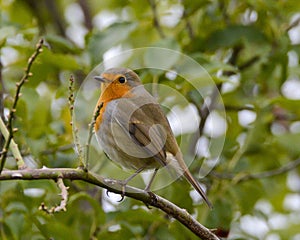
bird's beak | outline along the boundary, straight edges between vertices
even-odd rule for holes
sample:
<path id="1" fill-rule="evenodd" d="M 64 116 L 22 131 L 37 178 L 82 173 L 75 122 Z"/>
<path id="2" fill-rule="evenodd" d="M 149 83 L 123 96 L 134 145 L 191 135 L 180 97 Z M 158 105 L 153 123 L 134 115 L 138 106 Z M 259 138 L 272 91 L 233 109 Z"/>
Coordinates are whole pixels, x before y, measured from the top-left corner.
<path id="1" fill-rule="evenodd" d="M 107 79 L 103 77 L 99 76 L 96 76 L 93 78 L 101 82 L 102 83 L 108 83 L 111 82 Z"/>

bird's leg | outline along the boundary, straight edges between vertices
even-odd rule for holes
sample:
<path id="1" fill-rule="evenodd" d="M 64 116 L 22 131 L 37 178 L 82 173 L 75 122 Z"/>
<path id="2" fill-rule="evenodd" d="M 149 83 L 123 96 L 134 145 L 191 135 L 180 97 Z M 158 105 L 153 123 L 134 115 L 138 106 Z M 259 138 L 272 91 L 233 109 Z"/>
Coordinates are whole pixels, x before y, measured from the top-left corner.
<path id="1" fill-rule="evenodd" d="M 156 203 L 157 199 L 154 193 L 151 192 L 150 188 L 158 171 L 158 169 L 157 167 L 154 171 L 152 176 L 149 182 L 144 190 L 145 191 L 149 194 L 153 202 L 154 200 Z M 150 204 L 149 206 L 146 202 L 145 204 L 148 209 L 152 209 L 150 207 Z"/>
<path id="2" fill-rule="evenodd" d="M 136 172 L 126 179 L 121 181 L 120 182 L 121 186 L 122 184 L 122 188 L 121 199 L 119 201 L 119 202 L 123 201 L 125 194 L 125 188 L 128 182 L 130 181 L 141 172 L 146 168 L 143 167 L 141 168 L 139 168 Z"/>
<path id="3" fill-rule="evenodd" d="M 151 186 L 157 173 L 158 169 L 157 167 L 154 171 L 154 172 L 149 182 L 144 190 L 144 191 L 149 192 L 151 192 L 150 189 Z"/>

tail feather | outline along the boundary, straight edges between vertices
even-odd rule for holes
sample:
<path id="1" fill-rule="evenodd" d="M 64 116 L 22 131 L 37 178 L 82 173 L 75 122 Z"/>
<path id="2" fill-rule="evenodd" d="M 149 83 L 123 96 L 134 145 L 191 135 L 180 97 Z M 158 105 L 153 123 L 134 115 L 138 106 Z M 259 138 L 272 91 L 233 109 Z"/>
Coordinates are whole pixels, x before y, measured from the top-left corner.
<path id="1" fill-rule="evenodd" d="M 198 181 L 193 177 L 185 163 L 182 156 L 181 152 L 178 152 L 176 156 L 175 157 L 177 161 L 176 162 L 177 167 L 177 171 L 184 175 L 188 182 L 190 182 L 190 183 L 201 196 L 204 200 L 210 209 L 212 209 L 212 204 L 207 197 L 205 193 L 202 189 Z"/>
<path id="2" fill-rule="evenodd" d="M 195 179 L 191 174 L 187 168 L 184 172 L 184 175 L 186 178 L 191 184 L 195 189 L 201 196 L 204 200 L 210 209 L 214 208 L 213 207 L 212 204 L 207 197 L 205 193 L 202 189 L 198 181 L 196 180 Z"/>
<path id="3" fill-rule="evenodd" d="M 202 189 L 198 181 L 193 177 L 185 163 L 182 156 L 181 152 L 178 152 L 176 156 L 168 152 L 167 153 L 167 167 L 171 166 L 170 167 L 169 170 L 174 170 L 169 172 L 172 174 L 172 176 L 175 169 L 175 172 L 177 176 L 181 176 L 184 175 L 187 180 L 195 189 L 201 196 L 211 210 L 213 208 L 212 204 L 207 197 L 205 193 Z"/>

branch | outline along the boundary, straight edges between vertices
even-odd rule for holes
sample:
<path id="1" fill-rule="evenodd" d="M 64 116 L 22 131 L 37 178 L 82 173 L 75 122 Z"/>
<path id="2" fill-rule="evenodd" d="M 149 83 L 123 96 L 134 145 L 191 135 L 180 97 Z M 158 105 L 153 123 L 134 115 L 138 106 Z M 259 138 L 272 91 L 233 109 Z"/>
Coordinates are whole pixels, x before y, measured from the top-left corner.
<path id="1" fill-rule="evenodd" d="M 199 134 L 197 130 L 193 136 L 189 147 L 189 152 L 192 153 L 194 153 L 197 142 L 200 136 L 202 136 L 206 121 L 209 115 L 211 110 L 215 108 L 216 103 L 218 95 L 218 93 L 220 90 L 222 85 L 220 84 L 215 88 L 214 88 L 212 93 L 211 94 L 209 104 L 206 102 L 205 101 L 201 107 L 200 108 L 199 103 L 198 103 L 193 99 L 191 99 L 192 102 L 196 107 L 200 117 L 200 122 L 198 127 L 199 131 Z"/>
<path id="2" fill-rule="evenodd" d="M 6 91 L 5 92 L 5 87 L 2 74 L 3 67 L 1 59 L 0 60 L 0 118 L 4 119 L 4 94 Z M 2 149 L 4 144 L 4 139 L 0 134 L 0 149 Z M 0 52 L 1 50 L 1 49 L 3 45 L 0 45 Z"/>
<path id="3" fill-rule="evenodd" d="M 251 66 L 259 60 L 260 60 L 260 58 L 257 54 L 256 56 L 254 56 L 244 63 L 239 66 L 238 67 L 238 68 L 240 71 L 245 70 L 245 69 L 250 67 Z"/>
<path id="4" fill-rule="evenodd" d="M 78 2 L 83 12 L 84 16 L 84 23 L 87 29 L 90 31 L 93 29 L 93 25 L 92 18 L 88 2 L 85 0 L 78 0 Z"/>
<path id="5" fill-rule="evenodd" d="M 88 168 L 89 155 L 90 151 L 90 146 L 93 134 L 94 134 L 94 126 L 99 115 L 100 115 L 100 111 L 103 106 L 103 103 L 102 103 L 98 105 L 95 112 L 94 113 L 92 121 L 89 125 L 89 130 L 87 142 L 86 147 L 85 165 L 84 167 L 84 163 L 82 166 L 79 167 L 82 167 L 87 170 Z"/>
<path id="6" fill-rule="evenodd" d="M 186 29 L 188 33 L 190 39 L 193 40 L 195 38 L 195 34 L 192 27 L 191 23 L 188 18 L 188 14 L 187 13 L 186 8 L 183 9 L 182 20 L 186 21 L 185 22 Z M 183 5 L 182 2 L 181 0 L 181 4 Z"/>
<path id="7" fill-rule="evenodd" d="M 286 33 L 287 32 L 293 28 L 299 25 L 300 23 L 300 17 L 296 18 L 286 29 Z"/>
<path id="8" fill-rule="evenodd" d="M 250 106 L 238 106 L 228 105 L 226 106 L 225 104 L 225 108 L 226 112 L 232 111 L 236 112 L 234 111 L 239 111 L 246 110 L 253 111 L 254 109 L 254 107 Z"/>
<path id="9" fill-rule="evenodd" d="M 40 210 L 44 211 L 49 214 L 55 213 L 57 212 L 66 211 L 66 207 L 68 199 L 68 191 L 69 187 L 66 187 L 64 184 L 63 179 L 59 177 L 57 180 L 57 184 L 62 193 L 58 194 L 61 195 L 62 199 L 61 200 L 60 205 L 53 207 L 49 210 L 48 209 L 43 202 L 39 208 Z"/>
<path id="10" fill-rule="evenodd" d="M 16 160 L 18 168 L 18 169 L 22 169 L 26 168 L 26 165 L 20 152 L 18 146 L 13 139 L 14 138 L 11 138 L 9 147 L 13 155 Z M 1 117 L 0 120 L 0 131 L 2 134 L 5 140 L 6 141 L 7 141 L 9 136 L 9 132 L 4 123 Z"/>
<path id="11" fill-rule="evenodd" d="M 235 67 L 239 67 L 237 65 L 237 62 L 239 55 L 243 49 L 243 46 L 241 45 L 237 45 L 232 48 L 232 53 L 230 57 L 226 62 L 231 65 Z M 236 73 L 233 71 L 223 71 L 223 75 L 226 76 L 230 76 Z"/>
<path id="12" fill-rule="evenodd" d="M 153 24 L 155 28 L 158 32 L 161 38 L 165 38 L 166 37 L 164 32 L 161 27 L 158 16 L 157 11 L 157 6 L 155 2 L 155 0 L 148 0 L 149 4 L 150 4 L 153 16 Z"/>
<path id="13" fill-rule="evenodd" d="M 69 91 L 69 95 L 68 99 L 69 107 L 70 112 L 71 120 L 70 124 L 73 129 L 74 135 L 74 141 L 75 145 L 79 158 L 79 165 L 82 166 L 84 165 L 83 161 L 83 157 L 82 148 L 79 139 L 78 133 L 78 129 L 76 125 L 73 121 L 74 117 L 74 105 L 75 101 L 74 92 L 75 92 L 74 85 L 74 77 L 71 75 L 69 79 L 69 85 L 68 89 Z"/>
<path id="14" fill-rule="evenodd" d="M 61 36 L 66 37 L 66 24 L 64 21 L 64 19 L 62 13 L 60 12 L 59 5 L 55 2 L 57 1 L 50 0 L 46 0 L 44 1 L 46 9 L 49 13 L 48 17 L 50 17 L 54 26 L 56 27 L 58 32 Z"/>
<path id="15" fill-rule="evenodd" d="M 250 174 L 246 173 L 239 173 L 238 175 L 230 173 L 223 173 L 211 172 L 210 175 L 212 176 L 220 179 L 235 180 L 236 183 L 243 182 L 249 180 L 267 178 L 283 174 L 292 170 L 300 166 L 300 158 L 290 162 L 285 165 L 273 170 L 266 171 L 259 173 Z"/>
<path id="16" fill-rule="evenodd" d="M 82 169 L 58 168 L 45 168 L 41 169 L 36 169 L 14 170 L 10 171 L 4 170 L 0 176 L 0 181 L 7 180 L 27 180 L 50 179 L 56 180 L 60 178 L 62 179 L 79 180 L 104 188 L 111 192 L 122 194 L 123 192 L 122 188 L 124 187 L 119 181 L 105 178 L 95 174 L 87 172 Z M 215 234 L 195 220 L 186 210 L 181 208 L 169 201 L 153 193 L 148 193 L 142 190 L 129 186 L 125 186 L 125 196 L 144 202 L 146 205 L 158 208 L 179 221 L 200 238 L 210 240 L 215 240 L 220 239 Z"/>
<path id="17" fill-rule="evenodd" d="M 43 43 L 43 39 L 40 39 L 36 47 L 35 51 L 29 59 L 28 62 L 27 67 L 24 74 L 22 78 L 19 82 L 16 83 L 16 91 L 13 104 L 9 114 L 8 119 L 7 128 L 9 133 L 6 141 L 1 153 L 0 164 L 0 175 L 2 171 L 5 163 L 8 150 L 11 141 L 13 137 L 13 134 L 14 130 L 12 126 L 12 122 L 14 118 L 14 114 L 15 114 L 18 101 L 21 95 L 20 91 L 25 82 L 27 82 L 29 77 L 33 75 L 30 71 L 32 65 L 37 56 L 42 52 Z M 25 165 L 24 161 L 21 165 Z M 21 159 L 18 160 L 21 161 Z"/>
<path id="18" fill-rule="evenodd" d="M 68 144 L 66 145 L 61 146 L 54 148 L 50 148 L 41 152 L 43 156 L 44 155 L 49 155 L 54 154 L 58 152 L 61 152 L 68 151 L 74 148 L 76 146 L 73 144 Z M 23 157 L 25 155 L 28 155 L 28 153 L 22 153 Z"/>

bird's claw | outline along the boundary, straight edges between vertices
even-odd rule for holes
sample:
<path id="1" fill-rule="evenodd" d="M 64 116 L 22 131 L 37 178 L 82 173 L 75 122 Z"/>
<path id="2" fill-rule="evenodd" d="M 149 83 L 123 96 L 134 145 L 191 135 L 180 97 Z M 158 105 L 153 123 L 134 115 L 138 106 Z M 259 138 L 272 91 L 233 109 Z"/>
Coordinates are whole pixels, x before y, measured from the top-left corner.
<path id="1" fill-rule="evenodd" d="M 124 200 L 125 196 L 125 190 L 127 182 L 121 181 L 120 182 L 121 187 L 122 186 L 121 190 L 121 194 L 119 195 L 121 195 L 121 199 L 119 200 L 118 201 L 118 202 L 122 202 Z"/>
<path id="2" fill-rule="evenodd" d="M 151 203 L 156 203 L 158 199 L 157 200 L 157 196 L 153 193 L 154 192 L 148 191 L 147 192 L 151 199 Z"/>
<path id="3" fill-rule="evenodd" d="M 106 190 L 106 196 L 109 197 L 109 190 Z"/>
<path id="4" fill-rule="evenodd" d="M 155 194 L 154 193 L 147 189 L 143 190 L 150 196 L 150 200 L 151 199 L 149 203 L 144 202 L 145 206 L 149 209 L 151 209 L 151 205 L 156 202 L 157 202 L 157 198 Z"/>
<path id="5" fill-rule="evenodd" d="M 120 196 L 121 194 L 121 199 L 116 202 L 122 202 L 124 200 L 125 196 L 126 185 L 127 183 L 123 181 L 118 181 L 119 183 L 122 187 L 121 186 L 121 191 Z M 110 191 L 108 190 L 106 190 L 106 196 L 109 197 L 110 197 L 109 195 Z"/>

